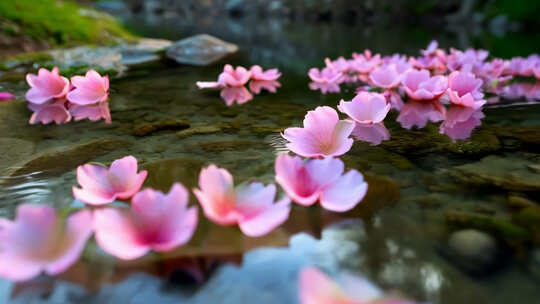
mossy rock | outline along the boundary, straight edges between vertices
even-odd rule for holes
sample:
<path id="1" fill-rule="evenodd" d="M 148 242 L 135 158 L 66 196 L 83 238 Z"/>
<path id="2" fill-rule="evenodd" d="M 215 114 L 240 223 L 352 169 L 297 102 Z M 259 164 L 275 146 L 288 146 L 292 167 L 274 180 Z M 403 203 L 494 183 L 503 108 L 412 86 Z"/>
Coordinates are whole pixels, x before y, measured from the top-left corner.
<path id="1" fill-rule="evenodd" d="M 189 122 L 182 120 L 160 120 L 155 122 L 149 123 L 141 123 L 134 126 L 132 131 L 134 135 L 139 136 L 145 136 L 158 131 L 167 130 L 181 130 L 189 128 L 190 126 Z"/>
<path id="2" fill-rule="evenodd" d="M 531 239 L 531 235 L 528 230 L 513 223 L 511 219 L 467 212 L 451 210 L 445 212 L 445 217 L 450 224 L 463 228 L 473 228 L 489 232 L 504 240 L 509 245 L 516 248 L 523 248 Z"/>
<path id="3" fill-rule="evenodd" d="M 518 214 L 514 216 L 514 220 L 520 225 L 524 227 L 529 230 L 532 235 L 533 240 L 536 245 L 540 245 L 540 206 L 531 206 L 521 210 Z"/>
<path id="4" fill-rule="evenodd" d="M 525 159 L 514 157 L 510 157 L 488 156 L 477 162 L 456 167 L 449 170 L 450 175 L 466 183 L 482 185 L 491 185 L 500 187 L 508 190 L 521 191 L 540 191 L 540 173 L 534 171 L 529 168 L 530 165 L 535 165 L 536 163 Z"/>

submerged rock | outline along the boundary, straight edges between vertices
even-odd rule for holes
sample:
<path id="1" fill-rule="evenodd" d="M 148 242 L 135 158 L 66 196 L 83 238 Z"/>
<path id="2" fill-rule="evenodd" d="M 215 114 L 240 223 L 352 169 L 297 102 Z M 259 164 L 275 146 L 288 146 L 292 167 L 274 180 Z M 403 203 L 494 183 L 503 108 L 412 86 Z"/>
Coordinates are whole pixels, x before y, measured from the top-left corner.
<path id="1" fill-rule="evenodd" d="M 166 52 L 167 57 L 176 61 L 176 63 L 200 66 L 205 66 L 216 62 L 225 57 L 238 51 L 238 46 L 234 44 L 226 42 L 215 37 L 205 34 L 200 34 L 180 40 L 171 45 Z"/>
<path id="2" fill-rule="evenodd" d="M 139 124 L 133 127 L 133 134 L 137 136 L 144 136 L 149 134 L 155 132 L 163 130 L 181 130 L 189 128 L 190 126 L 189 122 L 182 120 L 161 120 L 156 122 Z"/>
<path id="3" fill-rule="evenodd" d="M 73 169 L 97 157 L 105 154 L 116 149 L 125 148 L 131 145 L 130 141 L 108 138 L 91 141 L 81 144 L 60 147 L 43 151 L 33 156 L 33 157 L 13 166 L 15 170 L 9 174 L 14 177 L 37 172 L 42 172 L 43 174 L 52 176 L 61 174 Z"/>
<path id="4" fill-rule="evenodd" d="M 183 138 L 191 136 L 198 135 L 217 133 L 221 131 L 222 130 L 221 126 L 217 125 L 204 125 L 206 126 L 201 126 L 191 127 L 188 129 L 180 131 L 176 133 L 179 138 Z"/>
<path id="5" fill-rule="evenodd" d="M 449 251 L 447 253 L 451 260 L 455 262 L 463 270 L 477 274 L 481 274 L 486 272 L 495 264 L 498 251 L 497 241 L 490 235 L 482 231 L 474 229 L 464 229 L 451 234 L 448 241 L 448 247 Z"/>
<path id="6" fill-rule="evenodd" d="M 540 191 L 540 173 L 534 171 L 529 168 L 530 165 L 535 165 L 535 163 L 521 158 L 511 157 L 488 156 L 478 162 L 455 167 L 450 170 L 450 174 L 456 178 L 466 183 L 482 185 L 494 185 L 508 190 L 521 191 Z"/>
<path id="7" fill-rule="evenodd" d="M 0 138 L 0 146 L 5 147 L 4 151 L 0 155 L 0 170 L 2 170 L 2 174 L 6 173 L 4 170 L 12 166 L 18 162 L 29 157 L 34 153 L 35 149 L 35 144 L 32 142 L 15 138 Z"/>

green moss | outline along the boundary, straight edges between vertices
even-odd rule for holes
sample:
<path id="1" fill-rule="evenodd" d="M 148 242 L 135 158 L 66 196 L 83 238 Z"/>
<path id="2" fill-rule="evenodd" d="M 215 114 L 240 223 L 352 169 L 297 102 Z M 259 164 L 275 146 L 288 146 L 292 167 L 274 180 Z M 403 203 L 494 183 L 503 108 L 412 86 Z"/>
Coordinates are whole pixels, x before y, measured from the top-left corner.
<path id="1" fill-rule="evenodd" d="M 531 235 L 528 230 L 515 224 L 509 219 L 466 212 L 452 210 L 445 212 L 445 216 L 448 222 L 455 225 L 466 228 L 474 228 L 487 231 L 492 233 L 504 240 L 510 245 L 520 247 L 531 240 Z"/>
<path id="2" fill-rule="evenodd" d="M 109 15 L 88 9 L 83 9 L 71 1 L 51 0 L 2 0 L 0 3 L 0 20 L 6 20 L 19 26 L 23 35 L 29 36 L 37 40 L 47 40 L 54 45 L 61 45 L 79 43 L 107 43 L 114 42 L 115 39 L 131 40 L 135 37 L 124 29 Z M 8 31 L 13 33 L 17 33 L 17 29 L 3 28 L 4 31 Z"/>

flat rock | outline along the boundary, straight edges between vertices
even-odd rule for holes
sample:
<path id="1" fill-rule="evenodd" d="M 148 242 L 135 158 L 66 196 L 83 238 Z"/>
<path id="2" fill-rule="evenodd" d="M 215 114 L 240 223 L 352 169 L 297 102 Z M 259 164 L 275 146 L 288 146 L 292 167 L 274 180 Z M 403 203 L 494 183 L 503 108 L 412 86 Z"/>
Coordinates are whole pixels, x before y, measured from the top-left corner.
<path id="1" fill-rule="evenodd" d="M 474 229 L 465 229 L 454 232 L 450 236 L 448 242 L 449 255 L 454 262 L 460 267 L 465 270 L 473 273 L 480 274 L 490 269 L 496 260 L 498 249 L 497 242 L 494 237 L 482 231 Z"/>
<path id="2" fill-rule="evenodd" d="M 216 125 L 208 125 L 204 126 L 198 126 L 187 128 L 189 129 L 182 130 L 176 133 L 179 138 L 184 138 L 196 135 L 210 134 L 219 132 L 223 129 L 220 126 Z"/>
<path id="3" fill-rule="evenodd" d="M 155 122 L 138 124 L 133 127 L 133 134 L 137 136 L 145 136 L 157 131 L 166 130 L 181 130 L 189 128 L 190 126 L 189 122 L 182 120 L 161 120 Z"/>
<path id="4" fill-rule="evenodd" d="M 129 146 L 132 142 L 115 139 L 100 139 L 80 144 L 60 147 L 47 150 L 38 153 L 29 159 L 23 161 L 13 166 L 15 170 L 9 175 L 15 177 L 31 173 L 40 172 L 46 175 L 59 175 L 75 168 L 97 157 L 105 154 L 111 151 Z"/>
<path id="5" fill-rule="evenodd" d="M 10 167 L 20 161 L 29 157 L 34 153 L 35 149 L 35 144 L 32 142 L 15 138 L 0 138 L 0 146 L 5 147 L 4 151 L 0 155 L 0 170 L 2 170 L 2 174 L 6 173 L 4 170 Z"/>
<path id="6" fill-rule="evenodd" d="M 521 191 L 540 191 L 540 173 L 529 168 L 537 164 L 533 162 L 522 158 L 510 157 L 488 156 L 478 162 L 455 167 L 450 170 L 450 174 L 463 182 L 468 183 L 482 185 L 494 185 L 508 190 Z"/>
<path id="7" fill-rule="evenodd" d="M 236 53 L 239 49 L 237 45 L 227 42 L 206 34 L 200 34 L 180 40 L 174 43 L 167 49 L 166 54 L 167 57 L 176 61 L 177 63 L 190 65 L 203 66 L 209 65 L 231 54 Z"/>

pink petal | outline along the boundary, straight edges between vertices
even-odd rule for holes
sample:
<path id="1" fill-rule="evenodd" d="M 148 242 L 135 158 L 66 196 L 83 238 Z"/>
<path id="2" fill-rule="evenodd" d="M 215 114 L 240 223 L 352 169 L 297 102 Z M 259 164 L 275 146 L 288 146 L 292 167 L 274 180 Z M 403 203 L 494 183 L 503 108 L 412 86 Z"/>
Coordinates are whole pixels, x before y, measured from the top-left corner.
<path id="1" fill-rule="evenodd" d="M 235 188 L 236 196 L 236 204 L 235 209 L 241 214 L 243 219 L 248 219 L 259 214 L 263 210 L 272 205 L 276 192 L 276 188 L 273 184 L 265 186 L 261 183 L 251 183 L 240 185 Z"/>
<path id="2" fill-rule="evenodd" d="M 58 259 L 46 266 L 45 271 L 50 275 L 55 275 L 63 272 L 78 260 L 78 259 L 85 247 L 86 243 L 92 234 L 93 230 L 93 223 L 91 211 L 85 209 L 70 215 L 66 221 L 66 230 L 62 246 L 64 250 Z"/>
<path id="3" fill-rule="evenodd" d="M 319 191 L 322 185 L 316 183 L 300 157 L 292 157 L 286 154 L 279 155 L 275 162 L 275 178 L 278 183 L 292 200 L 301 205 L 305 206 L 309 206 L 313 204 L 318 200 L 320 193 Z M 313 169 L 314 172 L 317 169 Z"/>
<path id="4" fill-rule="evenodd" d="M 266 234 L 278 227 L 288 219 L 290 211 L 290 198 L 285 198 L 272 205 L 267 208 L 256 216 L 239 222 L 239 226 L 243 233 L 248 236 L 253 237 L 258 237 Z"/>
<path id="5" fill-rule="evenodd" d="M 355 170 L 350 170 L 324 191 L 321 196 L 321 206 L 331 211 L 342 212 L 350 210 L 363 199 L 367 191 L 368 185 L 363 179 L 363 175 Z"/>
<path id="6" fill-rule="evenodd" d="M 308 267 L 301 271 L 299 279 L 299 296 L 301 304 L 328 304 L 332 303 L 341 304 L 354 304 L 355 302 L 347 296 L 339 286 L 327 276 L 316 268 Z"/>
<path id="7" fill-rule="evenodd" d="M 132 196 L 137 192 L 138 192 L 147 176 L 147 171 L 144 170 L 137 174 L 137 162 L 136 158 L 130 155 L 114 161 L 111 165 L 107 177 L 107 181 L 110 188 L 117 193 L 117 197 L 121 199 L 126 199 Z"/>
<path id="8" fill-rule="evenodd" d="M 116 199 L 116 195 L 108 180 L 108 169 L 102 166 L 90 164 L 77 167 L 77 181 L 82 188 L 73 187 L 73 195 L 79 200 L 92 205 L 103 205 L 112 202 Z"/>
<path id="9" fill-rule="evenodd" d="M 137 229 L 128 211 L 111 208 L 103 208 L 94 210 L 94 221 L 95 237 L 96 241 L 101 248 L 108 253 L 120 259 L 129 260 L 135 259 L 144 256 L 150 249 L 150 245 L 139 242 L 139 238 Z"/>

